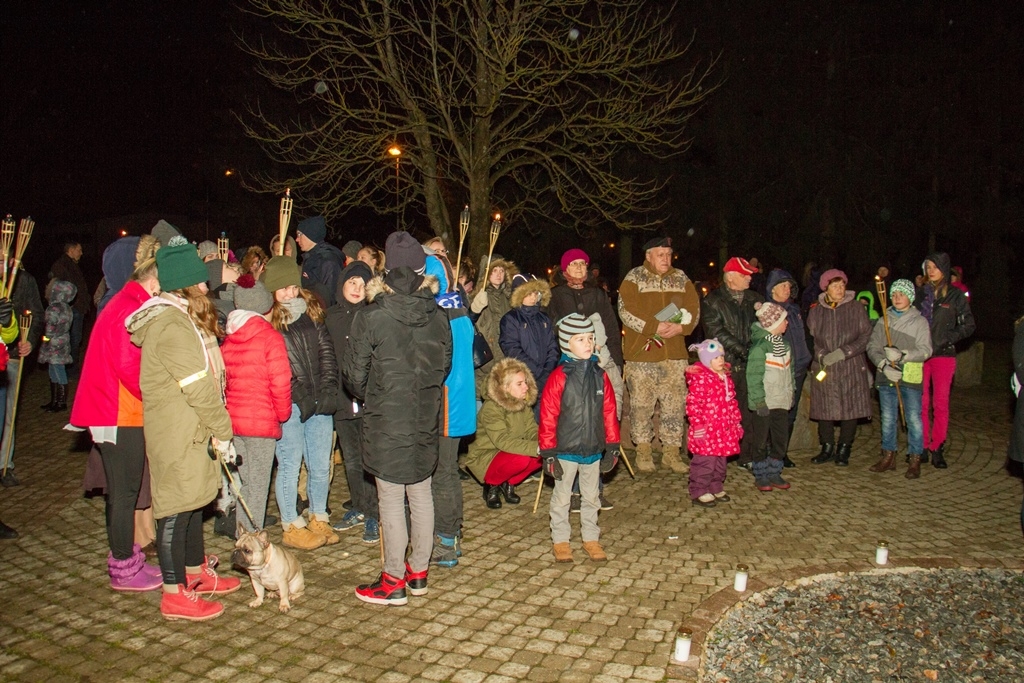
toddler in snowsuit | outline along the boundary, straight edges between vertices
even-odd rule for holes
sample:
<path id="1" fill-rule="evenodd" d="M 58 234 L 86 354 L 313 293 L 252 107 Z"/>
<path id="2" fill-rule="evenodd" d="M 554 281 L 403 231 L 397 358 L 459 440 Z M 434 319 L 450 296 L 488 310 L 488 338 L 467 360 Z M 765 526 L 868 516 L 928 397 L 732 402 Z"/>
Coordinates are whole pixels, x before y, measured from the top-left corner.
<path id="1" fill-rule="evenodd" d="M 48 412 L 60 412 L 67 409 L 67 387 L 68 381 L 65 366 L 73 361 L 70 350 L 70 332 L 72 321 L 72 310 L 70 303 L 77 295 L 77 287 L 72 283 L 57 279 L 52 286 L 49 299 L 50 303 L 44 313 L 45 327 L 42 346 L 38 355 L 38 362 L 49 364 L 49 372 L 51 392 L 50 403 L 40 407 Z"/>

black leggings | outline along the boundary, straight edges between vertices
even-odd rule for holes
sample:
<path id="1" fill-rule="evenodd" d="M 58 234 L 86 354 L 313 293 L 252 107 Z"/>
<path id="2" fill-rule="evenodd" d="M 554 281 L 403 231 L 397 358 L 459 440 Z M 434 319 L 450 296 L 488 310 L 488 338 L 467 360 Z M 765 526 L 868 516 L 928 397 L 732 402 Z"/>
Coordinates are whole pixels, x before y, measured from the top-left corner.
<path id="1" fill-rule="evenodd" d="M 185 566 L 201 566 L 205 560 L 205 553 L 202 522 L 202 509 L 157 519 L 156 545 L 164 585 L 187 584 Z"/>
<path id="2" fill-rule="evenodd" d="M 106 480 L 106 527 L 110 551 L 116 560 L 126 560 L 132 556 L 134 545 L 135 510 L 140 491 L 145 463 L 145 445 L 142 427 L 117 427 L 117 444 L 107 443 L 96 444 L 100 454 Z"/>
<path id="3" fill-rule="evenodd" d="M 818 427 L 819 443 L 822 445 L 835 443 L 834 427 L 838 422 L 839 428 L 839 444 L 852 444 L 856 435 L 857 420 L 855 419 L 837 421 L 823 420 L 818 421 Z"/>

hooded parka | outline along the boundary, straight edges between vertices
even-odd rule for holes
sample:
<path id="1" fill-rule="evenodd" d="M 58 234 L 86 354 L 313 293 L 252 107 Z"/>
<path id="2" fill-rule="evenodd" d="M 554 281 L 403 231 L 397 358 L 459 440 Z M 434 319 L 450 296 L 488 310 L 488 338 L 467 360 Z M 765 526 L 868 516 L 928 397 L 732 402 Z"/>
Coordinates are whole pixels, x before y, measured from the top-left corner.
<path id="1" fill-rule="evenodd" d="M 477 434 L 469 449 L 464 465 L 479 481 L 483 482 L 488 468 L 499 451 L 526 456 L 538 456 L 538 428 L 531 407 L 536 402 L 538 394 L 536 384 L 528 368 L 522 362 L 508 357 L 496 363 L 488 378 L 488 397 L 477 417 Z M 505 388 L 507 380 L 518 372 L 524 372 L 529 389 L 526 397 L 520 400 L 509 395 Z"/>
<path id="2" fill-rule="evenodd" d="M 826 301 L 827 293 L 822 293 L 808 315 L 807 326 L 814 339 L 814 358 L 810 370 L 812 386 L 810 416 L 811 420 L 824 420 L 839 421 L 863 418 L 871 415 L 870 387 L 873 376 L 869 369 L 865 352 L 872 330 L 867 313 L 851 291 L 847 291 L 841 301 L 834 308 Z M 821 382 L 814 378 L 821 369 L 821 359 L 834 349 L 843 349 L 844 359 L 826 368 L 826 376 Z"/>

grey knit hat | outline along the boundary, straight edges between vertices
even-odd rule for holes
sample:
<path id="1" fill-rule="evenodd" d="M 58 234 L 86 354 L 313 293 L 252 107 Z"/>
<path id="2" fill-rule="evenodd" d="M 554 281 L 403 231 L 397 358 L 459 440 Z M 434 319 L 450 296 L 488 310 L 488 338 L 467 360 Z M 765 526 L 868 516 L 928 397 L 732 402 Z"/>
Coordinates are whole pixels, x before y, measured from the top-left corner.
<path id="1" fill-rule="evenodd" d="M 906 279 L 898 279 L 891 284 L 889 294 L 891 299 L 893 292 L 901 292 L 908 298 L 911 304 L 914 302 L 916 294 L 915 286 L 912 282 Z"/>
<path id="2" fill-rule="evenodd" d="M 577 313 L 573 313 L 561 318 L 556 324 L 558 335 L 559 348 L 566 354 L 571 355 L 569 348 L 569 341 L 573 336 L 590 333 L 595 335 L 595 328 L 592 321 L 588 318 Z"/>
<path id="3" fill-rule="evenodd" d="M 235 284 L 233 299 L 236 310 L 252 311 L 262 315 L 267 313 L 273 306 L 273 295 L 266 288 L 263 283 L 256 280 L 252 275 L 247 273 L 239 277 Z"/>
<path id="4" fill-rule="evenodd" d="M 207 256 L 214 255 L 219 255 L 217 244 L 215 242 L 208 240 L 204 240 L 198 244 L 197 248 L 199 257 L 201 260 L 205 260 Z"/>

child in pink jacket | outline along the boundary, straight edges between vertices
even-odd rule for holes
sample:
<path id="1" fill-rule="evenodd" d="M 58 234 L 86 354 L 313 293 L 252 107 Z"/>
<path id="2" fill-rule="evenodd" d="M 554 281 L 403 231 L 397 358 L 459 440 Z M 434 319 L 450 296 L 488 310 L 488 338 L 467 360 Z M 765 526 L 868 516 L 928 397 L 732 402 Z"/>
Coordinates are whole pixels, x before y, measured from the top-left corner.
<path id="1" fill-rule="evenodd" d="M 700 361 L 686 369 L 686 378 L 689 394 L 685 405 L 689 424 L 688 441 L 692 459 L 689 475 L 689 492 L 693 505 L 712 508 L 719 502 L 728 502 L 731 498 L 723 491 L 727 457 L 740 453 L 740 440 L 743 434 L 740 410 L 737 402 L 734 384 L 724 357 L 724 349 L 716 338 L 688 347 L 692 351 L 697 351 Z"/>

